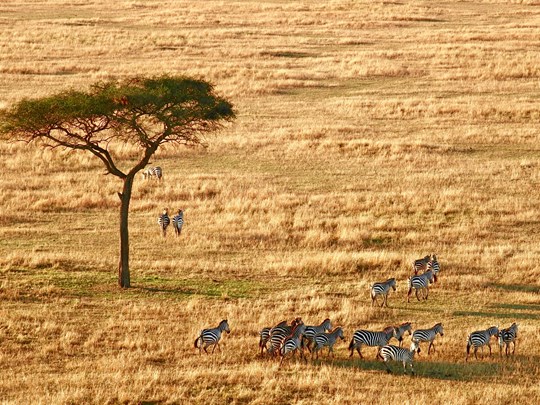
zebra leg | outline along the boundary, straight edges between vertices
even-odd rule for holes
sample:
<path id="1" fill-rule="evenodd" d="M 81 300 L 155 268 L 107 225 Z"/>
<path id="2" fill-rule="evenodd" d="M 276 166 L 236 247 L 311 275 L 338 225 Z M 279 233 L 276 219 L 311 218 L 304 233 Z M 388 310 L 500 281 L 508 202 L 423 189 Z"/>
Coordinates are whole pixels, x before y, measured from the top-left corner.
<path id="1" fill-rule="evenodd" d="M 488 342 L 489 353 L 490 351 L 489 355 L 491 358 L 492 352 L 491 346 Z"/>
<path id="2" fill-rule="evenodd" d="M 465 361 L 467 362 L 468 361 L 468 357 L 470 352 L 470 348 L 471 346 L 469 341 L 467 344 L 466 353 L 466 357 Z"/>
<path id="3" fill-rule="evenodd" d="M 357 351 L 360 356 L 361 359 L 365 359 L 364 358 L 361 352 L 361 346 L 359 346 L 358 348 L 357 346 Z"/>
<path id="4" fill-rule="evenodd" d="M 430 344 L 428 348 L 428 356 L 430 353 L 430 351 L 433 345 L 434 352 L 435 350 L 433 343 L 434 342 L 430 342 Z"/>
<path id="5" fill-rule="evenodd" d="M 387 359 L 384 359 L 384 361 L 386 368 L 388 374 L 391 374 L 392 372 L 388 364 L 388 363 Z"/>
<path id="6" fill-rule="evenodd" d="M 424 300 L 427 300 L 428 299 L 429 291 L 429 287 L 426 287 L 425 291 L 426 289 L 426 291 L 425 295 Z"/>
<path id="7" fill-rule="evenodd" d="M 382 307 L 386 306 L 387 307 L 388 307 L 387 302 L 387 295 L 384 295 L 383 298 L 383 302 L 381 306 Z"/>
<path id="8" fill-rule="evenodd" d="M 409 303 L 409 299 L 412 292 L 412 287 L 410 287 L 407 295 L 407 303 Z"/>
<path id="9" fill-rule="evenodd" d="M 418 301 L 420 301 L 419 294 L 418 295 L 419 290 L 417 289 L 416 288 L 415 293 L 416 297 Z"/>

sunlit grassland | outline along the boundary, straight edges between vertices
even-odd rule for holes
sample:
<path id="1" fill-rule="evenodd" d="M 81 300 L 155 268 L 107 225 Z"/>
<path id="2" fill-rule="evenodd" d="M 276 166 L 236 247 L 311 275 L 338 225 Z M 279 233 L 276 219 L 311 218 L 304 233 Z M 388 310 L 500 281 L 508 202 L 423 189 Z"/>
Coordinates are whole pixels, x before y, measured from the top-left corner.
<path id="1" fill-rule="evenodd" d="M 20 144 L 0 144 L 0 400 L 9 403 L 325 403 L 480 403 L 520 403 L 539 399 L 540 320 L 538 159 L 540 10 L 536 1 L 395 2 L 183 1 L 85 1 L 47 0 L 31 3 L 12 0 L 0 3 L 0 106 L 4 107 L 24 97 L 41 96 L 104 79 L 142 74 L 180 73 L 209 79 L 237 107 L 238 120 L 207 139 L 208 149 L 160 149 L 151 163 L 164 167 L 163 182 L 136 180 L 130 214 L 132 288 L 123 292 L 117 288 L 119 184 L 90 156 Z M 311 325 L 328 318 L 345 329 L 346 341 L 337 343 L 335 360 L 286 361 L 280 370 L 276 361 L 258 355 L 258 330 L 298 315 Z M 446 335 L 437 338 L 435 354 L 423 350 L 415 363 L 416 377 L 404 376 L 400 364 L 393 364 L 394 375 L 387 375 L 373 348 L 363 348 L 365 359 L 349 358 L 348 344 L 355 328 L 377 329 L 407 321 L 422 329 L 443 321 Z M 520 332 L 515 357 L 501 358 L 495 343 L 493 357 L 465 360 L 466 334 L 495 325 L 506 327 L 518 321 Z M 412 259 L 436 252 L 443 268 L 427 302 L 405 301 Z M 192 345 L 201 328 L 214 326 L 227 317 L 233 331 L 222 340 L 220 353 L 200 356 Z M 182 238 L 161 237 L 155 220 L 163 207 L 186 210 Z M 390 294 L 388 310 L 370 307 L 369 285 L 396 276 L 399 290 Z M 115 152 L 128 163 L 138 151 L 124 145 Z"/>

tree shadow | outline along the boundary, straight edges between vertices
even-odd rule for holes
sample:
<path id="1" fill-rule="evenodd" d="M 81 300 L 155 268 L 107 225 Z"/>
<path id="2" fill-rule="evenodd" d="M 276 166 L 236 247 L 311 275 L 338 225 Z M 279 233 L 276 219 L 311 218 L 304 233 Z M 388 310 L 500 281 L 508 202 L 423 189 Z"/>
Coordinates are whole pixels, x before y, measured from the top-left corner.
<path id="1" fill-rule="evenodd" d="M 512 284 L 492 283 L 487 283 L 485 287 L 500 289 L 507 291 L 517 292 L 521 292 L 540 293 L 540 287 L 529 284 Z"/>
<path id="2" fill-rule="evenodd" d="M 454 316 L 470 316 L 490 318 L 509 319 L 530 319 L 535 320 L 540 319 L 540 314 L 532 313 L 527 312 L 527 313 L 491 312 L 477 311 L 455 311 L 451 314 Z"/>

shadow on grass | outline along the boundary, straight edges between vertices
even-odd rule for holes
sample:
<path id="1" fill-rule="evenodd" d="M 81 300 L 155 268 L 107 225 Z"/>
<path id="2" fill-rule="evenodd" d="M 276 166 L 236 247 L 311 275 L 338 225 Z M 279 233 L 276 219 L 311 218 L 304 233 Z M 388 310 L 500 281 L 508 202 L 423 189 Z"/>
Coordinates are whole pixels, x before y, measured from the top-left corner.
<path id="1" fill-rule="evenodd" d="M 181 298 L 196 295 L 217 298 L 246 298 L 258 293 L 263 287 L 255 283 L 243 280 L 221 280 L 175 279 L 169 279 L 157 276 L 146 276 L 132 284 L 132 289 L 147 293 L 153 293 L 164 294 L 174 296 Z"/>
<path id="2" fill-rule="evenodd" d="M 491 283 L 487 283 L 486 287 L 498 289 L 515 292 L 521 292 L 540 293 L 540 287 L 528 284 L 511 284 Z"/>
<path id="3" fill-rule="evenodd" d="M 509 366 L 488 360 L 477 360 L 466 362 L 460 362 L 416 360 L 414 363 L 415 376 L 420 377 L 442 380 L 471 381 L 479 380 L 492 377 L 500 373 L 501 368 Z M 367 371 L 377 371 L 382 373 L 386 373 L 386 367 L 383 361 L 367 360 L 361 360 L 357 358 L 355 359 L 341 360 L 337 359 L 331 364 L 335 367 L 353 369 L 357 369 Z M 389 365 L 393 375 L 404 375 L 403 367 L 401 362 L 391 362 Z M 412 375 L 408 365 L 406 375 Z M 323 364 L 323 362 L 319 361 L 314 364 Z M 493 357 L 492 360 L 497 358 Z"/>
<path id="4" fill-rule="evenodd" d="M 507 312 L 503 313 L 495 312 L 471 311 L 454 311 L 452 316 L 470 316 L 490 318 L 511 319 L 529 319 L 536 320 L 540 319 L 540 314 L 532 313 L 521 313 Z"/>
<path id="5" fill-rule="evenodd" d="M 540 305 L 538 304 L 493 304 L 489 307 L 496 308 L 512 310 L 525 310 L 536 311 L 540 311 Z"/>

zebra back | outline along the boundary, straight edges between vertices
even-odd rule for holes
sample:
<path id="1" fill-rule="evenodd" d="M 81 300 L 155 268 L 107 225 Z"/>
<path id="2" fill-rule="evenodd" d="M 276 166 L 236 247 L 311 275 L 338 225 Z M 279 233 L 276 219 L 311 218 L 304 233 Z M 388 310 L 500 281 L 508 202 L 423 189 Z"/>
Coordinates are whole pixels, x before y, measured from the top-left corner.
<path id="1" fill-rule="evenodd" d="M 383 282 L 378 282 L 374 283 L 371 287 L 371 293 L 372 297 L 382 294 L 387 294 L 391 287 L 395 292 L 396 288 L 396 282 L 395 278 L 391 278 Z"/>
<path id="2" fill-rule="evenodd" d="M 499 337 L 500 344 L 513 342 L 516 339 L 518 330 L 518 326 L 519 325 L 514 322 L 509 328 L 503 329 L 500 330 Z"/>
<path id="3" fill-rule="evenodd" d="M 164 237 L 166 234 L 166 230 L 170 223 L 170 219 L 168 215 L 168 209 L 166 208 L 165 207 L 161 215 L 159 215 L 157 222 L 161 228 Z"/>
<path id="4" fill-rule="evenodd" d="M 350 351 L 354 347 L 355 347 L 359 344 L 363 344 L 369 346 L 382 346 L 387 345 L 390 339 L 395 335 L 395 331 L 394 327 L 386 327 L 382 332 L 376 331 L 362 330 L 358 330 L 354 332 L 353 337 L 349 346 Z"/>
<path id="5" fill-rule="evenodd" d="M 409 278 L 409 287 L 416 288 L 424 288 L 428 286 L 429 284 L 433 282 L 434 278 L 434 274 L 432 270 L 429 270 L 424 273 L 419 275 L 414 275 Z"/>
<path id="6" fill-rule="evenodd" d="M 303 337 L 309 340 L 312 340 L 315 335 L 323 332 L 328 331 L 332 328 L 331 321 L 329 318 L 324 319 L 319 325 L 315 325 L 306 326 L 306 328 Z"/>
<path id="7" fill-rule="evenodd" d="M 415 275 L 419 273 L 418 272 L 427 270 L 427 266 L 431 258 L 429 254 L 423 258 L 414 260 L 412 265 L 413 267 L 413 271 Z"/>
<path id="8" fill-rule="evenodd" d="M 468 337 L 468 346 L 472 346 L 477 347 L 484 346 L 490 342 L 492 336 L 499 336 L 499 330 L 497 326 L 493 326 L 485 330 L 477 331 L 471 333 Z"/>
<path id="9" fill-rule="evenodd" d="M 177 212 L 179 213 L 173 217 L 172 221 L 176 236 L 180 236 L 181 232 L 184 222 L 183 216 L 183 212 L 181 209 Z"/>

